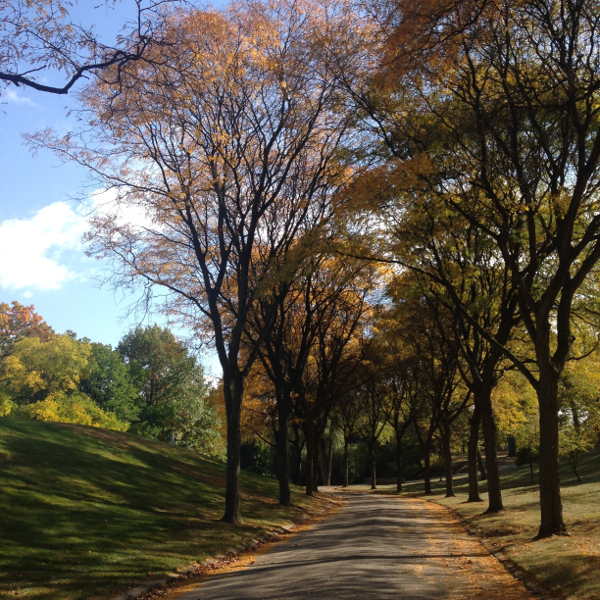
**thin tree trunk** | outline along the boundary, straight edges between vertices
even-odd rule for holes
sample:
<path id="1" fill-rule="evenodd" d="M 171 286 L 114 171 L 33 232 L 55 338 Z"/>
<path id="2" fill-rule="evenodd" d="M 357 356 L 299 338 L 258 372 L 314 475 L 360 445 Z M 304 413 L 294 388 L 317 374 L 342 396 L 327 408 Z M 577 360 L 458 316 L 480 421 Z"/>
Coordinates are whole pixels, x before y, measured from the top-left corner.
<path id="1" fill-rule="evenodd" d="M 290 481 L 290 475 L 288 449 L 288 425 L 291 402 L 291 398 L 285 389 L 280 396 L 277 403 L 278 419 L 278 427 L 276 443 L 277 459 L 277 473 L 279 484 L 279 504 L 285 506 L 291 506 Z"/>
<path id="2" fill-rule="evenodd" d="M 320 440 L 314 440 L 313 463 L 313 473 L 312 471 L 313 479 L 312 488 L 313 492 L 318 492 L 319 482 L 319 474 L 320 452 Z"/>
<path id="3" fill-rule="evenodd" d="M 345 437 L 344 442 L 344 455 L 343 468 L 344 472 L 343 487 L 348 487 L 349 483 L 349 439 Z"/>
<path id="4" fill-rule="evenodd" d="M 314 441 L 311 427 L 309 425 L 305 431 L 306 439 L 307 456 L 306 467 L 306 495 L 313 496 L 313 486 L 314 482 L 313 471 L 315 462 L 314 459 Z"/>
<path id="5" fill-rule="evenodd" d="M 320 485 L 325 485 L 327 477 L 326 463 L 325 460 L 326 452 L 325 441 L 323 437 L 321 437 L 319 445 L 319 463 Z"/>
<path id="6" fill-rule="evenodd" d="M 569 462 L 572 469 L 576 477 L 579 484 L 581 484 L 582 480 L 578 472 L 578 455 L 574 456 L 570 456 L 569 458 Z"/>
<path id="7" fill-rule="evenodd" d="M 290 476 L 288 452 L 288 430 L 287 423 L 283 426 L 280 420 L 279 428 L 277 434 L 277 449 L 279 492 L 279 504 L 285 506 L 290 506 L 291 502 L 290 485 Z"/>
<path id="8" fill-rule="evenodd" d="M 453 484 L 452 462 L 451 445 L 451 433 L 449 424 L 446 423 L 443 434 L 443 444 L 445 464 L 446 495 L 445 497 L 454 497 Z"/>
<path id="9" fill-rule="evenodd" d="M 560 488 L 559 467 L 559 433 L 558 410 L 558 387 L 559 375 L 549 368 L 547 373 L 541 373 L 538 385 L 539 418 L 540 430 L 539 467 L 541 523 L 537 538 L 548 537 L 552 535 L 566 535 L 567 531 L 563 518 Z"/>
<path id="10" fill-rule="evenodd" d="M 481 417 L 479 408 L 475 405 L 470 421 L 470 432 L 468 444 L 468 470 L 469 492 L 468 502 L 480 502 L 482 501 L 479 495 L 478 476 L 478 467 L 477 463 L 479 432 Z"/>
<path id="11" fill-rule="evenodd" d="M 487 474 L 485 468 L 485 464 L 482 456 L 480 451 L 478 449 L 477 452 L 477 459 L 479 470 L 480 476 L 480 480 L 484 481 L 487 480 Z"/>
<path id="12" fill-rule="evenodd" d="M 487 387 L 475 400 L 480 402 L 483 434 L 485 447 L 489 504 L 486 513 L 496 513 L 504 510 L 501 489 L 496 446 L 497 440 L 496 426 L 491 401 L 491 387 Z"/>
<path id="13" fill-rule="evenodd" d="M 329 441 L 329 446 L 327 472 L 327 481 L 326 485 L 331 487 L 331 480 L 333 461 L 333 423 L 330 424 Z"/>
<path id="14" fill-rule="evenodd" d="M 293 441 L 292 450 L 292 463 L 291 474 L 293 482 L 297 485 L 301 485 L 301 463 L 302 447 L 300 443 L 300 436 L 299 427 L 296 423 L 293 426 L 295 437 Z"/>
<path id="15" fill-rule="evenodd" d="M 373 441 L 369 446 L 370 457 L 371 463 L 371 489 L 376 489 L 376 464 L 375 449 L 375 445 Z"/>
<path id="16" fill-rule="evenodd" d="M 424 449 L 424 489 L 425 495 L 432 495 L 431 482 L 431 477 L 430 454 L 431 451 L 430 446 L 428 443 Z"/>
<path id="17" fill-rule="evenodd" d="M 397 492 L 402 492 L 403 474 L 403 466 L 402 443 L 402 435 L 396 429 L 396 441 L 397 445 L 396 452 L 397 474 Z"/>

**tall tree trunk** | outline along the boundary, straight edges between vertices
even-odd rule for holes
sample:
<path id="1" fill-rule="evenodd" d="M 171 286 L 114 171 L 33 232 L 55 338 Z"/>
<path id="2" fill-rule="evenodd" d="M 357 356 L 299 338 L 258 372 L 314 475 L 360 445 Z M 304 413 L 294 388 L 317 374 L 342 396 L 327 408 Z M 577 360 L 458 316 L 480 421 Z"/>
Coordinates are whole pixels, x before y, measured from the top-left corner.
<path id="1" fill-rule="evenodd" d="M 320 441 L 319 448 L 319 471 L 320 477 L 319 479 L 320 485 L 325 485 L 327 477 L 326 458 L 326 448 L 325 439 L 322 437 Z"/>
<path id="2" fill-rule="evenodd" d="M 343 477 L 344 477 L 343 482 L 343 487 L 348 487 L 349 483 L 349 439 L 345 437 L 344 440 L 344 453 L 343 468 L 344 472 Z"/>
<path id="3" fill-rule="evenodd" d="M 223 375 L 226 409 L 227 431 L 227 453 L 226 472 L 225 513 L 222 520 L 228 523 L 235 524 L 243 523 L 240 512 L 240 457 L 241 435 L 240 419 L 241 415 L 241 406 L 244 388 L 244 379 L 240 373 L 234 378 Z"/>
<path id="4" fill-rule="evenodd" d="M 369 445 L 369 449 L 371 464 L 371 489 L 376 489 L 376 464 L 375 447 L 375 443 L 371 442 Z"/>
<path id="5" fill-rule="evenodd" d="M 288 449 L 288 425 L 291 402 L 289 395 L 285 389 L 278 399 L 277 409 L 278 413 L 278 427 L 276 443 L 277 459 L 277 473 L 279 484 L 279 504 L 285 506 L 291 506 L 290 481 L 290 475 Z"/>
<path id="6" fill-rule="evenodd" d="M 424 451 L 424 489 L 425 495 L 432 495 L 431 482 L 431 468 L 430 461 L 431 447 L 430 443 L 426 443 L 423 449 Z"/>
<path id="7" fill-rule="evenodd" d="M 480 410 L 476 404 L 469 422 L 470 428 L 468 446 L 468 471 L 469 493 L 468 502 L 480 502 L 482 501 L 479 495 L 477 457 L 478 459 L 478 449 L 479 431 L 481 419 Z"/>
<path id="8" fill-rule="evenodd" d="M 312 488 L 313 492 L 318 492 L 319 482 L 319 474 L 320 452 L 320 440 L 315 439 L 313 442 L 314 449 L 313 452 L 313 468 L 312 473 L 313 479 Z"/>
<path id="9" fill-rule="evenodd" d="M 327 471 L 327 480 L 326 485 L 331 487 L 331 480 L 333 461 L 333 423 L 330 423 L 329 442 L 328 460 Z"/>
<path id="10" fill-rule="evenodd" d="M 454 497 L 453 484 L 452 462 L 451 445 L 451 432 L 449 423 L 446 423 L 443 428 L 443 445 L 445 464 L 445 469 L 446 497 Z"/>
<path id="11" fill-rule="evenodd" d="M 507 438 L 508 452 L 508 457 L 512 457 L 510 458 L 516 457 L 516 438 L 513 436 L 508 436 Z"/>
<path id="12" fill-rule="evenodd" d="M 477 458 L 480 476 L 481 481 L 486 481 L 487 479 L 487 475 L 485 467 L 485 464 L 481 453 L 478 449 L 477 452 Z"/>
<path id="13" fill-rule="evenodd" d="M 564 535 L 568 532 L 563 520 L 559 472 L 559 433 L 558 410 L 558 384 L 560 375 L 549 367 L 546 372 L 541 372 L 538 385 L 539 419 L 540 429 L 539 469 L 540 491 L 541 523 L 537 538 L 542 538 L 557 534 Z"/>
<path id="14" fill-rule="evenodd" d="M 530 481 L 532 486 L 535 485 L 534 470 L 533 465 L 533 461 L 531 457 L 530 457 L 529 461 L 530 471 Z"/>
<path id="15" fill-rule="evenodd" d="M 396 429 L 396 445 L 397 443 L 396 452 L 397 480 L 397 492 L 402 492 L 402 485 L 404 477 L 403 474 L 403 466 L 402 443 L 402 434 Z"/>
<path id="16" fill-rule="evenodd" d="M 481 391 L 481 393 L 475 395 L 475 402 L 479 402 L 481 410 L 483 435 L 485 446 L 487 477 L 489 500 L 489 504 L 486 513 L 496 513 L 504 510 L 501 491 L 500 478 L 497 455 L 497 434 L 496 425 L 493 413 L 491 398 L 492 385 L 486 385 Z"/>
<path id="17" fill-rule="evenodd" d="M 295 437 L 292 444 L 292 456 L 291 460 L 292 464 L 291 469 L 291 475 L 293 483 L 297 485 L 301 485 L 301 469 L 302 447 L 300 443 L 300 434 L 298 425 L 294 423 L 293 427 Z"/>
<path id="18" fill-rule="evenodd" d="M 313 473 L 315 462 L 314 456 L 315 450 L 314 438 L 311 425 L 308 425 L 305 430 L 307 454 L 306 469 L 306 495 L 311 496 L 313 495 L 314 478 Z"/>

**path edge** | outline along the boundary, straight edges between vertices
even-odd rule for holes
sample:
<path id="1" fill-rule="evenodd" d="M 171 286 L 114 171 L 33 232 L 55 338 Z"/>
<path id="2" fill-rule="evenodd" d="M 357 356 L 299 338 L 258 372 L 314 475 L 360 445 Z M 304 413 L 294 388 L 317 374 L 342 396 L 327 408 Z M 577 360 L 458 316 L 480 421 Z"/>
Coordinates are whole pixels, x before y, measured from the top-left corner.
<path id="1" fill-rule="evenodd" d="M 206 575 L 211 571 L 236 561 L 236 557 L 250 550 L 275 541 L 282 535 L 293 534 L 299 526 L 310 524 L 310 522 L 319 520 L 339 507 L 343 499 L 335 494 L 329 494 L 333 499 L 328 505 L 312 513 L 306 513 L 294 520 L 282 525 L 268 529 L 263 535 L 244 544 L 231 548 L 224 553 L 207 559 L 201 562 L 196 562 L 167 574 L 161 579 L 136 586 L 114 597 L 109 600 L 138 600 L 158 590 L 165 590 L 174 584 L 195 577 Z"/>
<path id="2" fill-rule="evenodd" d="M 503 566 L 516 580 L 521 581 L 530 592 L 542 600 L 567 600 L 567 596 L 559 590 L 551 587 L 538 580 L 536 576 L 507 555 L 503 546 L 480 534 L 478 529 L 470 524 L 468 520 L 457 512 L 454 507 L 448 506 L 440 503 L 433 499 L 411 496 L 410 498 L 433 504 L 451 514 L 469 535 L 476 538 L 490 555 L 500 562 Z"/>

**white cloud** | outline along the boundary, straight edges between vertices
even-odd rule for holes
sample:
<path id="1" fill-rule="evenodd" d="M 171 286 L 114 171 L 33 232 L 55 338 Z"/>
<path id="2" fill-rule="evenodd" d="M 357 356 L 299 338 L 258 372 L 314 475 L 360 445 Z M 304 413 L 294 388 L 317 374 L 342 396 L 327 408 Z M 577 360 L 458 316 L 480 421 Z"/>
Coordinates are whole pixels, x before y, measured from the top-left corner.
<path id="1" fill-rule="evenodd" d="M 0 225 L 0 287 L 17 289 L 27 288 L 48 289 L 58 289 L 63 283 L 72 279 L 76 276 L 62 261 L 64 250 L 80 250 L 81 238 L 87 227 L 87 218 L 66 202 L 57 202 L 43 208 L 28 219 L 12 219 L 3 221 Z M 32 292 L 28 290 L 25 294 Z"/>
<path id="2" fill-rule="evenodd" d="M 72 204 L 65 202 L 56 202 L 43 208 L 28 219 L 9 219 L 0 223 L 0 288 L 20 289 L 27 288 L 23 293 L 23 297 L 29 297 L 33 294 L 32 289 L 51 290 L 59 289 L 62 284 L 75 278 L 83 280 L 94 271 L 93 267 L 85 267 L 86 274 L 74 272 L 69 265 L 76 264 L 72 255 L 68 256 L 69 251 L 79 251 L 79 265 L 85 260 L 82 251 L 82 236 L 89 228 L 88 218 L 94 214 L 110 215 L 118 224 L 128 223 L 133 227 L 152 227 L 152 220 L 141 207 L 117 201 L 116 193 L 112 190 L 98 190 L 90 196 L 86 205 L 80 205 L 74 208 Z"/>
<path id="3" fill-rule="evenodd" d="M 37 108 L 40 106 L 29 98 L 20 96 L 16 90 L 9 89 L 2 94 L 2 98 L 4 98 L 7 102 L 20 105 L 24 105 Z"/>
<path id="4" fill-rule="evenodd" d="M 110 216 L 117 226 L 121 226 L 127 224 L 133 228 L 149 228 L 155 230 L 159 228 L 142 206 L 127 201 L 126 198 L 119 199 L 116 190 L 112 189 L 107 190 L 99 189 L 90 194 L 89 198 L 91 205 L 91 213 L 104 216 Z"/>

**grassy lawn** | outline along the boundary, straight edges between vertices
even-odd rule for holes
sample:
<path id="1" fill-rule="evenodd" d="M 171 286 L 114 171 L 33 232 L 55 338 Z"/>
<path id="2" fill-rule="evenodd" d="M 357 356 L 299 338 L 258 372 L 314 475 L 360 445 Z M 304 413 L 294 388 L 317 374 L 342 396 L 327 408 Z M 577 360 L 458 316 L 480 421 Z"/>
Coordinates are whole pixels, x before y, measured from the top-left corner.
<path id="1" fill-rule="evenodd" d="M 560 591 L 568 598 L 585 600 L 600 599 L 600 453 L 594 452 L 581 458 L 581 466 L 579 470 L 584 482 L 578 485 L 576 479 L 566 461 L 561 466 L 561 477 L 564 518 L 571 537 L 554 537 L 546 540 L 534 541 L 539 525 L 539 487 L 530 484 L 529 467 L 502 471 L 503 500 L 507 511 L 498 515 L 484 515 L 485 504 L 465 503 L 467 495 L 467 478 L 458 478 L 455 486 L 456 498 L 444 499 L 444 483 L 433 482 L 434 492 L 433 500 L 453 508 L 484 536 L 503 546 L 509 557 L 544 583 Z M 404 486 L 408 495 L 422 495 L 422 484 L 412 483 Z M 485 492 L 485 481 L 480 488 Z M 482 497 L 487 499 L 487 494 L 483 492 Z M 534 477 L 537 482 L 537 470 Z"/>
<path id="2" fill-rule="evenodd" d="M 297 488 L 293 490 L 293 508 L 282 508 L 277 503 L 277 481 L 250 474 L 242 475 L 242 512 L 246 523 L 236 527 L 219 522 L 224 510 L 224 465 L 178 448 L 132 435 L 85 427 L 0 418 L 0 597 L 63 600 L 109 597 L 136 584 L 155 579 L 172 570 L 223 552 L 258 535 L 273 526 L 285 523 L 307 511 L 317 510 L 330 500 L 323 498 L 309 499 Z"/>

